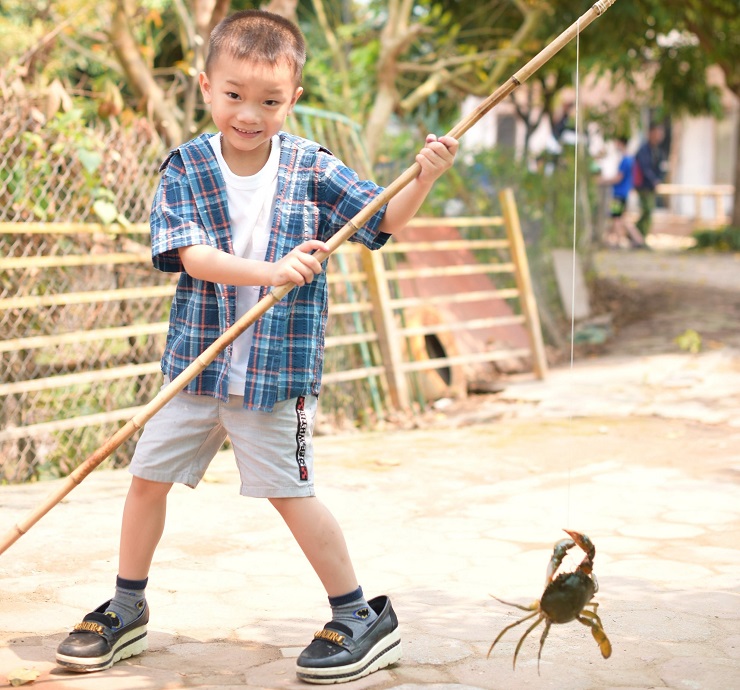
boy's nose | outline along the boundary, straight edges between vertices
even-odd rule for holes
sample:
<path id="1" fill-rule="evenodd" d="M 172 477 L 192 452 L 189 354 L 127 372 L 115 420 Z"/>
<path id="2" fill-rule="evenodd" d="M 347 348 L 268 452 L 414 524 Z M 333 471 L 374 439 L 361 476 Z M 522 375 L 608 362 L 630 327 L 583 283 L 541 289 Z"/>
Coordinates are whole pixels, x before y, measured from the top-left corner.
<path id="1" fill-rule="evenodd" d="M 237 118 L 241 121 L 247 123 L 255 122 L 258 118 L 257 113 L 257 109 L 253 106 L 244 104 L 239 110 L 237 114 Z"/>

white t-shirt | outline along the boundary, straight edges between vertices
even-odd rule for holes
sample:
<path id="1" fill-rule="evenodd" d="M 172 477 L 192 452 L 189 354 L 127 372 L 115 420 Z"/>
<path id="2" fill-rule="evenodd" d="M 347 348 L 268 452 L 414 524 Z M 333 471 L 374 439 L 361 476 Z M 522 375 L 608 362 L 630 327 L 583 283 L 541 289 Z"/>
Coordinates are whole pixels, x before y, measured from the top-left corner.
<path id="1" fill-rule="evenodd" d="M 236 256 L 262 261 L 265 259 L 271 228 L 275 197 L 277 190 L 277 178 L 280 154 L 280 138 L 276 135 L 272 138 L 270 154 L 267 163 L 259 172 L 250 176 L 238 176 L 231 171 L 222 155 L 220 134 L 215 134 L 209 141 L 217 159 L 225 181 L 234 252 Z M 253 325 L 232 343 L 232 351 L 228 390 L 231 395 L 244 395 L 247 368 L 252 341 Z M 237 286 L 236 319 L 240 318 L 258 302 L 260 286 Z"/>

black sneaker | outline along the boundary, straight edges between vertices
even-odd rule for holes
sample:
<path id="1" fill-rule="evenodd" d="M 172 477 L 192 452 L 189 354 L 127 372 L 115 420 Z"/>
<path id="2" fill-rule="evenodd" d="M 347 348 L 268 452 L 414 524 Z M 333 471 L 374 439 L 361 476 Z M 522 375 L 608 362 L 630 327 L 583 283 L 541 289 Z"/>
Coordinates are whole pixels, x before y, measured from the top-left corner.
<path id="1" fill-rule="evenodd" d="M 347 682 L 367 675 L 398 661 L 401 657 L 401 642 L 397 617 L 387 596 L 379 596 L 367 602 L 379 616 L 358 638 L 354 639 L 350 628 L 338 622 L 328 622 L 321 631 L 315 633 L 314 639 L 297 659 L 297 677 L 309 683 L 326 684 Z"/>
<path id="2" fill-rule="evenodd" d="M 118 616 L 112 612 L 105 613 L 110 601 L 108 601 L 84 617 L 82 622 L 75 625 L 69 635 L 57 648 L 56 661 L 62 667 L 68 670 L 79 672 L 91 672 L 107 669 L 120 660 L 142 653 L 148 648 L 147 625 L 149 618 L 149 608 L 145 601 L 141 601 L 142 613 L 133 621 L 124 627 Z"/>

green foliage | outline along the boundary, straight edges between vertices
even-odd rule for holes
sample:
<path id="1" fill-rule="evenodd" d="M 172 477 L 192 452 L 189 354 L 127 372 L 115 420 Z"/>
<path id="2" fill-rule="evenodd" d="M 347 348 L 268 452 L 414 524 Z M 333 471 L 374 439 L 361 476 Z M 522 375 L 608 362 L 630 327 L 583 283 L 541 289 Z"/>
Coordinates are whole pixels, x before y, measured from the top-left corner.
<path id="1" fill-rule="evenodd" d="M 72 203 L 79 211 L 79 215 L 83 217 L 91 206 L 99 215 L 101 222 L 112 222 L 118 219 L 119 213 L 114 209 L 108 208 L 115 195 L 106 188 L 101 172 L 104 157 L 110 154 L 101 132 L 89 126 L 79 108 L 66 113 L 59 113 L 48 122 L 42 131 L 26 131 L 21 134 L 24 154 L 14 162 L 11 171 L 4 167 L 0 172 L 3 177 L 14 208 L 20 210 L 24 218 L 51 221 L 62 203 L 67 207 Z M 57 177 L 61 171 L 71 171 L 80 183 L 73 192 L 63 187 L 50 192 L 45 183 Z M 7 146 L 14 146 L 13 140 L 7 140 Z"/>
<path id="2" fill-rule="evenodd" d="M 692 354 L 696 354 L 700 352 L 702 348 L 702 339 L 699 333 L 693 329 L 687 329 L 687 330 L 675 338 L 674 341 L 682 351 L 688 352 Z"/>
<path id="3" fill-rule="evenodd" d="M 422 210 L 421 214 L 444 215 L 450 199 L 455 199 L 459 206 L 456 215 L 500 215 L 498 192 L 505 188 L 512 188 L 516 199 L 520 217 L 527 240 L 542 250 L 551 248 L 572 246 L 574 215 L 573 201 L 574 169 L 573 149 L 566 148 L 563 154 L 557 158 L 541 159 L 533 169 L 516 158 L 511 150 L 493 149 L 462 157 L 450 172 L 438 180 Z M 579 164 L 579 180 L 587 185 L 589 202 L 594 207 L 596 194 L 596 183 L 586 171 L 589 165 L 582 160 Z M 579 236 L 583 232 L 579 226 Z"/>
<path id="4" fill-rule="evenodd" d="M 709 249 L 724 252 L 740 252 L 740 227 L 727 226 L 723 228 L 713 229 L 704 229 L 695 231 L 692 236 L 696 239 L 695 249 Z"/>

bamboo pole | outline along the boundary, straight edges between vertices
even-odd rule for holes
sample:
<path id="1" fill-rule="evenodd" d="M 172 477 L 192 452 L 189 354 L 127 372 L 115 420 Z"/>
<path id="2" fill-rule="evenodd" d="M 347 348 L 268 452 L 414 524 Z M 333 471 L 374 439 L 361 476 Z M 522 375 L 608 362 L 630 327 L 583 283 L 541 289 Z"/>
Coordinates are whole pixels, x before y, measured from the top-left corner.
<path id="1" fill-rule="evenodd" d="M 230 344 L 295 287 L 292 282 L 275 288 L 235 323 L 205 350 L 140 412 L 133 417 L 80 465 L 35 509 L 6 533 L 0 541 L 0 555 L 4 552 L 79 484 L 118 447 L 142 428 L 149 419 L 181 391 L 212 362 Z M 617 0 L 598 0 L 594 5 L 468 115 L 447 133 L 458 139 L 496 105 L 506 98 L 577 35 L 610 7 Z M 415 162 L 380 194 L 354 217 L 327 242 L 328 251 L 319 251 L 314 255 L 322 263 L 399 192 L 418 176 L 421 166 Z"/>

